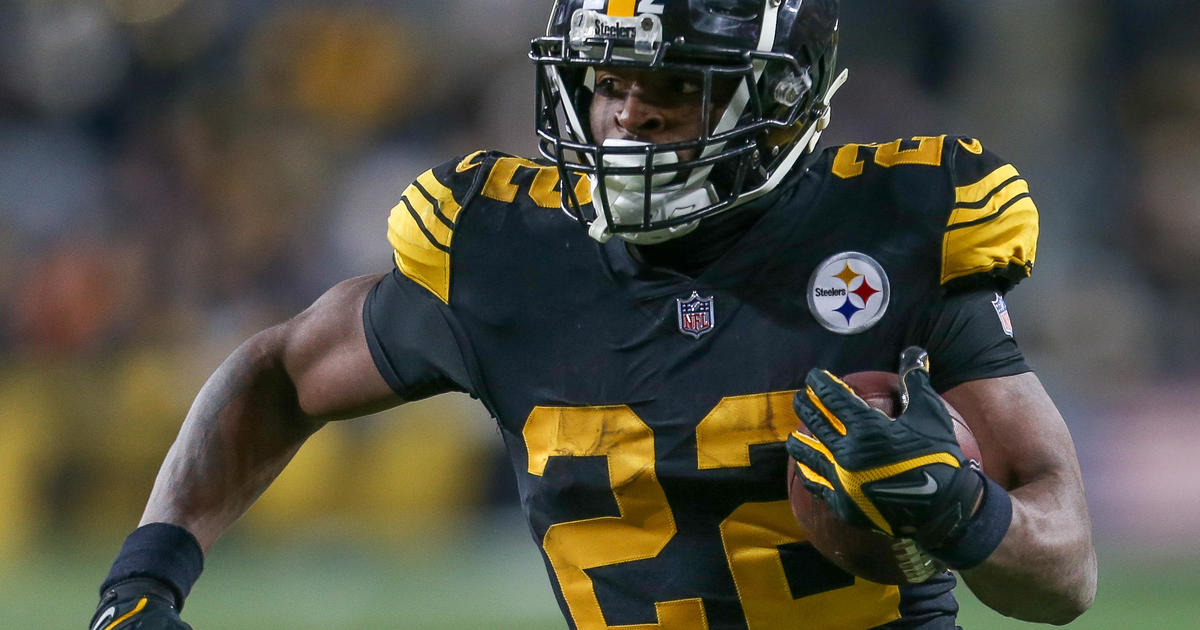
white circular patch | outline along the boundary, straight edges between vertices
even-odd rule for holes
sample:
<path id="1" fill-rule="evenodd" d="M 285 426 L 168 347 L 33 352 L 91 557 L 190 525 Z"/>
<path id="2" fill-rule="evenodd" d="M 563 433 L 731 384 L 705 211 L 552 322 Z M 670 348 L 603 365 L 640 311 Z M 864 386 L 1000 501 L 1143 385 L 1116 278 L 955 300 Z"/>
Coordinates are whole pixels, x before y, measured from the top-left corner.
<path id="1" fill-rule="evenodd" d="M 807 299 L 810 310 L 819 323 L 832 332 L 849 335 L 864 331 L 879 321 L 886 312 L 890 299 L 890 285 L 886 273 L 879 263 L 866 254 L 850 251 L 834 255 L 820 263 L 810 279 Z"/>

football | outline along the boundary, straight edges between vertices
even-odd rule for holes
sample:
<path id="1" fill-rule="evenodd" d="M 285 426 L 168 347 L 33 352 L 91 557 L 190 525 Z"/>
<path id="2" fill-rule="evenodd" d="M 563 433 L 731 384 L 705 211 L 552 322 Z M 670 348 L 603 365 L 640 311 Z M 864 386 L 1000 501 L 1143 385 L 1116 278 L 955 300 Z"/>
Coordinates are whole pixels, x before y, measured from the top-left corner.
<path id="1" fill-rule="evenodd" d="M 854 575 L 877 583 L 890 584 L 918 583 L 945 569 L 937 561 L 919 550 L 913 541 L 889 536 L 875 531 L 848 525 L 837 519 L 824 501 L 812 495 L 797 477 L 795 460 L 789 458 L 787 478 L 789 497 L 792 510 L 803 529 L 807 532 L 809 542 L 827 559 L 840 568 Z M 879 371 L 866 371 L 849 374 L 841 378 L 868 404 L 894 418 L 900 407 L 898 374 Z M 965 458 L 982 465 L 979 447 L 972 433 L 959 413 L 943 400 L 953 420 L 955 434 Z M 802 422 L 798 430 L 811 435 Z"/>

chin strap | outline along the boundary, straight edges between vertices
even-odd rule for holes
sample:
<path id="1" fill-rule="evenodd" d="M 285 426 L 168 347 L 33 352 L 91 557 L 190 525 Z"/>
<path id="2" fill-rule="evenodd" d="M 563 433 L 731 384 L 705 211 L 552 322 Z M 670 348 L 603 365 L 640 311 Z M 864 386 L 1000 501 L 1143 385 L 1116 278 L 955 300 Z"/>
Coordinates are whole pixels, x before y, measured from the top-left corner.
<path id="1" fill-rule="evenodd" d="M 831 118 L 831 107 L 830 103 L 832 98 L 841 86 L 845 83 L 848 78 L 848 69 L 843 69 L 841 73 L 837 76 L 831 84 L 822 100 L 825 110 L 823 114 L 807 132 L 811 137 L 807 140 L 806 153 L 810 153 L 814 150 L 822 132 L 827 128 Z M 802 142 L 797 144 L 804 144 L 803 140 Z"/>
<path id="2" fill-rule="evenodd" d="M 830 103 L 837 90 L 848 80 L 848 70 L 844 68 L 831 84 L 821 101 L 825 111 L 817 120 L 813 122 L 792 146 L 788 153 L 765 183 L 757 188 L 744 194 L 730 205 L 728 210 L 752 201 L 774 190 L 790 172 L 800 158 L 814 150 L 822 133 L 829 123 L 831 118 L 831 107 Z"/>

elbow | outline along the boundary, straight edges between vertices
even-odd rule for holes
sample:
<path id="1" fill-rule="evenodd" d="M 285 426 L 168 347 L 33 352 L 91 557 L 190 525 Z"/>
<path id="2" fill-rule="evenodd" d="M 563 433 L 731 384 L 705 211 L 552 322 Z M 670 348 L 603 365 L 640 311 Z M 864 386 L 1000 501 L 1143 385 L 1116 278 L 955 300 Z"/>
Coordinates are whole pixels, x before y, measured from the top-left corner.
<path id="1" fill-rule="evenodd" d="M 1043 566 L 1031 573 L 1026 573 L 1017 579 L 989 580 L 988 569 L 984 568 L 970 570 L 962 574 L 976 595 L 985 604 L 1002 615 L 1026 622 L 1056 625 L 1066 625 L 1076 620 L 1093 605 L 1097 589 L 1097 567 L 1094 551 L 1084 557 L 1057 563 L 1058 570 Z"/>
<path id="2" fill-rule="evenodd" d="M 1025 607 L 1023 613 L 1011 615 L 1026 621 L 1062 626 L 1073 622 L 1089 610 L 1094 602 L 1097 590 L 1097 567 L 1094 552 L 1087 561 L 1080 563 L 1079 570 L 1072 579 L 1059 585 L 1052 595 L 1044 599 L 1035 611 Z"/>
<path id="3" fill-rule="evenodd" d="M 1062 626 L 1073 622 L 1089 609 L 1094 601 L 1095 591 L 1094 587 L 1090 590 L 1071 596 L 1063 597 L 1061 603 L 1056 609 L 1049 612 L 1044 622 L 1053 625 Z"/>
<path id="4" fill-rule="evenodd" d="M 1073 622 L 1089 609 L 1094 600 L 1095 590 L 1082 588 L 1078 592 L 1062 593 L 1052 597 L 1047 597 L 1032 605 L 1030 601 L 1012 602 L 1010 606 L 988 604 L 997 612 L 1020 621 L 1063 626 Z"/>
<path id="5" fill-rule="evenodd" d="M 1059 598 L 1059 605 L 1047 622 L 1053 625 L 1065 625 L 1074 621 L 1086 612 L 1094 604 L 1097 588 L 1097 574 L 1094 555 L 1089 567 L 1076 585 Z"/>

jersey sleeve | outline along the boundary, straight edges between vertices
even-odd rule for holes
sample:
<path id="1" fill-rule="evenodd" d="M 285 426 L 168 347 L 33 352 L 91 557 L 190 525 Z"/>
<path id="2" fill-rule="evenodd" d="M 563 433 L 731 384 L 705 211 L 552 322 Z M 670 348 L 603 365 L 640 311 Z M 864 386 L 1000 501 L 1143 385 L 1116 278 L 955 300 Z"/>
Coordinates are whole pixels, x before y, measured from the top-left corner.
<path id="1" fill-rule="evenodd" d="M 994 290 L 976 289 L 956 293 L 937 301 L 927 309 L 908 342 L 924 347 L 930 354 L 932 384 L 937 391 L 944 392 L 959 384 L 973 380 L 1013 375 L 1031 371 L 1022 354 L 1013 335 L 1012 322 L 1002 295 Z"/>
<path id="2" fill-rule="evenodd" d="M 955 137 L 949 144 L 949 166 L 954 198 L 945 226 L 941 247 L 940 283 L 952 292 L 978 287 L 992 288 L 1005 292 L 1032 273 L 1035 261 L 1038 233 L 1038 210 L 1031 196 L 1028 183 L 1011 164 L 984 148 L 977 139 Z"/>
<path id="3" fill-rule="evenodd" d="M 368 294 L 363 311 L 364 326 L 369 349 L 378 370 L 390 387 L 406 401 L 422 399 L 436 394 L 454 391 L 473 393 L 468 365 L 450 310 L 426 289 L 412 281 L 397 269 L 384 276 Z"/>
<path id="4" fill-rule="evenodd" d="M 392 246 L 395 268 L 370 291 L 365 304 L 363 315 L 368 344 L 377 368 L 394 391 L 407 401 L 449 391 L 474 393 L 467 342 L 450 306 L 452 255 L 455 231 L 464 208 L 477 191 L 484 152 L 477 152 L 447 162 L 422 173 L 403 193 L 387 219 L 387 239 Z"/>

